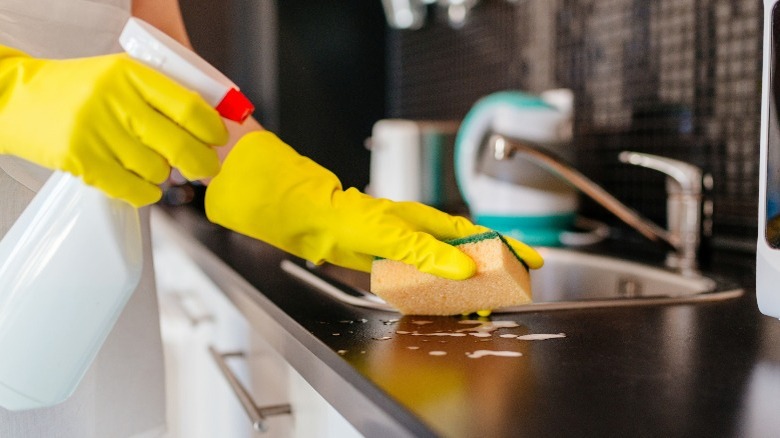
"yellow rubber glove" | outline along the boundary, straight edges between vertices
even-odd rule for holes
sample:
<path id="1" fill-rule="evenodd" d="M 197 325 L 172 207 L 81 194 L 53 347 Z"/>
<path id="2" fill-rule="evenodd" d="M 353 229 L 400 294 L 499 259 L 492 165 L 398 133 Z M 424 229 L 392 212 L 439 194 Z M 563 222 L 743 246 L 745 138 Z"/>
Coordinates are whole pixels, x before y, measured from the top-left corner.
<path id="1" fill-rule="evenodd" d="M 209 220 L 233 230 L 264 241 L 295 255 L 317 263 L 327 262 L 350 268 L 369 272 L 375 256 L 409 263 L 421 271 L 452 279 L 467 279 L 475 273 L 476 265 L 472 259 L 456 248 L 441 241 L 488 231 L 483 227 L 474 225 L 465 218 L 452 216 L 420 203 L 391 201 L 371 197 L 352 188 L 345 191 L 334 174 L 307 158 L 300 155 L 269 131 L 249 133 L 242 137 L 229 154 L 220 172 L 211 182 L 206 190 L 205 207 Z M 530 268 L 539 268 L 543 263 L 540 255 L 525 244 L 512 240 L 510 244 Z"/>
<path id="2" fill-rule="evenodd" d="M 65 60 L 35 59 L 15 50 L 0 45 L 0 153 L 14 155 L 54 170 L 64 170 L 82 178 L 84 182 L 99 188 L 112 197 L 123 199 L 138 207 L 160 200 L 162 190 L 157 186 L 168 177 L 172 165 L 190 180 L 216 175 L 219 169 L 217 154 L 211 146 L 224 144 L 228 138 L 227 131 L 218 113 L 197 94 L 184 88 L 162 74 L 133 60 L 124 54 Z"/>

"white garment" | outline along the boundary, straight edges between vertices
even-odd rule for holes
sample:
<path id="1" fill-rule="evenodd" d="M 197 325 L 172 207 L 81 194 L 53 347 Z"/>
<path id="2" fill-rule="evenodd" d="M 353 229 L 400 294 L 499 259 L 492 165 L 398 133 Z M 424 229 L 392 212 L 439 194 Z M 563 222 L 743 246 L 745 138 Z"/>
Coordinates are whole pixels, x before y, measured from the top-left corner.
<path id="1" fill-rule="evenodd" d="M 144 267 L 140 284 L 80 385 L 69 399 L 55 407 L 17 412 L 0 409 L 0 438 L 37 437 L 106 438 L 136 436 L 158 436 L 164 432 L 165 412 L 164 371 L 151 251 L 148 208 L 141 211 L 144 252 Z M 35 57 L 52 58 L 66 58 L 98 55 L 120 51 L 117 39 L 130 13 L 130 0 L 1 0 L 0 5 L 0 43 L 22 50 Z M 4 235 L 46 179 L 48 171 L 19 159 L 0 155 L 0 236 Z"/>

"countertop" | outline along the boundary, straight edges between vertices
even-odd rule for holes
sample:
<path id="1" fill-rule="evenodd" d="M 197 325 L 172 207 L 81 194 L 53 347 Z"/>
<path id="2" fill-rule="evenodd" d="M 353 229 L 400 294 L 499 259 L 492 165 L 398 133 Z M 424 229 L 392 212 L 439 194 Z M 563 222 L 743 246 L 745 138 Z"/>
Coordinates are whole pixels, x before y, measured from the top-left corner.
<path id="1" fill-rule="evenodd" d="M 780 436 L 780 321 L 760 314 L 755 301 L 754 262 L 749 254 L 717 255 L 709 267 L 726 274 L 746 288 L 742 297 L 712 303 L 556 311 L 492 315 L 489 324 L 514 326 L 495 329 L 490 336 L 462 330 L 481 326 L 476 316 L 465 322 L 463 317 L 401 317 L 397 314 L 343 304 L 289 276 L 278 267 L 288 255 L 261 242 L 212 225 L 196 209 L 188 207 L 165 208 L 183 234 L 177 239 L 272 345 L 330 403 L 365 436 L 523 437 L 528 436 L 714 436 L 725 437 Z M 520 334 L 562 334 L 566 336 L 543 340 L 522 340 Z M 468 357 L 478 350 L 510 352 L 505 356 Z"/>

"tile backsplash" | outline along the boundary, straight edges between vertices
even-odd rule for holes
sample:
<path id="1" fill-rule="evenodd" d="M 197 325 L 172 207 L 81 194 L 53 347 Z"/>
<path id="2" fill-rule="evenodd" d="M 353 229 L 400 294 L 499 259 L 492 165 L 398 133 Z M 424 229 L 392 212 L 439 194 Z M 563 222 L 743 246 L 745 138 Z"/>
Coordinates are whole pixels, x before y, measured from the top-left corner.
<path id="1" fill-rule="evenodd" d="M 514 89 L 538 93 L 550 88 L 572 88 L 575 96 L 575 165 L 627 204 L 661 224 L 665 223 L 665 193 L 662 175 L 618 163 L 617 155 L 620 150 L 633 150 L 671 157 L 694 163 L 713 175 L 713 247 L 752 251 L 756 237 L 762 44 L 762 2 L 753 0 L 481 0 L 471 12 L 463 29 L 450 28 L 443 11 L 432 4 L 427 24 L 419 30 L 388 32 L 388 116 L 417 119 L 461 119 L 479 97 L 499 90 Z M 584 199 L 583 214 L 615 224 L 615 220 L 601 208 Z"/>

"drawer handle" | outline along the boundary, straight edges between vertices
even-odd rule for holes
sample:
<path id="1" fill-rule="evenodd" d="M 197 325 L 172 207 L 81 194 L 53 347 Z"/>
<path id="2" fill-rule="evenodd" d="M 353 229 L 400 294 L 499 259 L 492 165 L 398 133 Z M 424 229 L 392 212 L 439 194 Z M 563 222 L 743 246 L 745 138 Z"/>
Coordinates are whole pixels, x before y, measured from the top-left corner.
<path id="1" fill-rule="evenodd" d="M 189 294 L 174 293 L 172 294 L 177 306 L 188 321 L 192 327 L 197 327 L 199 324 L 214 321 L 214 316 L 210 314 L 206 314 L 195 316 L 189 309 L 185 301 L 188 300 L 195 300 L 194 296 Z"/>
<path id="2" fill-rule="evenodd" d="M 226 359 L 232 357 L 245 357 L 245 352 L 230 352 L 220 353 L 212 346 L 208 346 L 209 352 L 226 379 L 252 422 L 253 429 L 260 432 L 266 432 L 267 428 L 265 421 L 267 417 L 277 415 L 291 414 L 292 412 L 290 404 L 283 404 L 260 407 L 255 403 L 250 394 L 242 384 L 227 364 Z"/>

